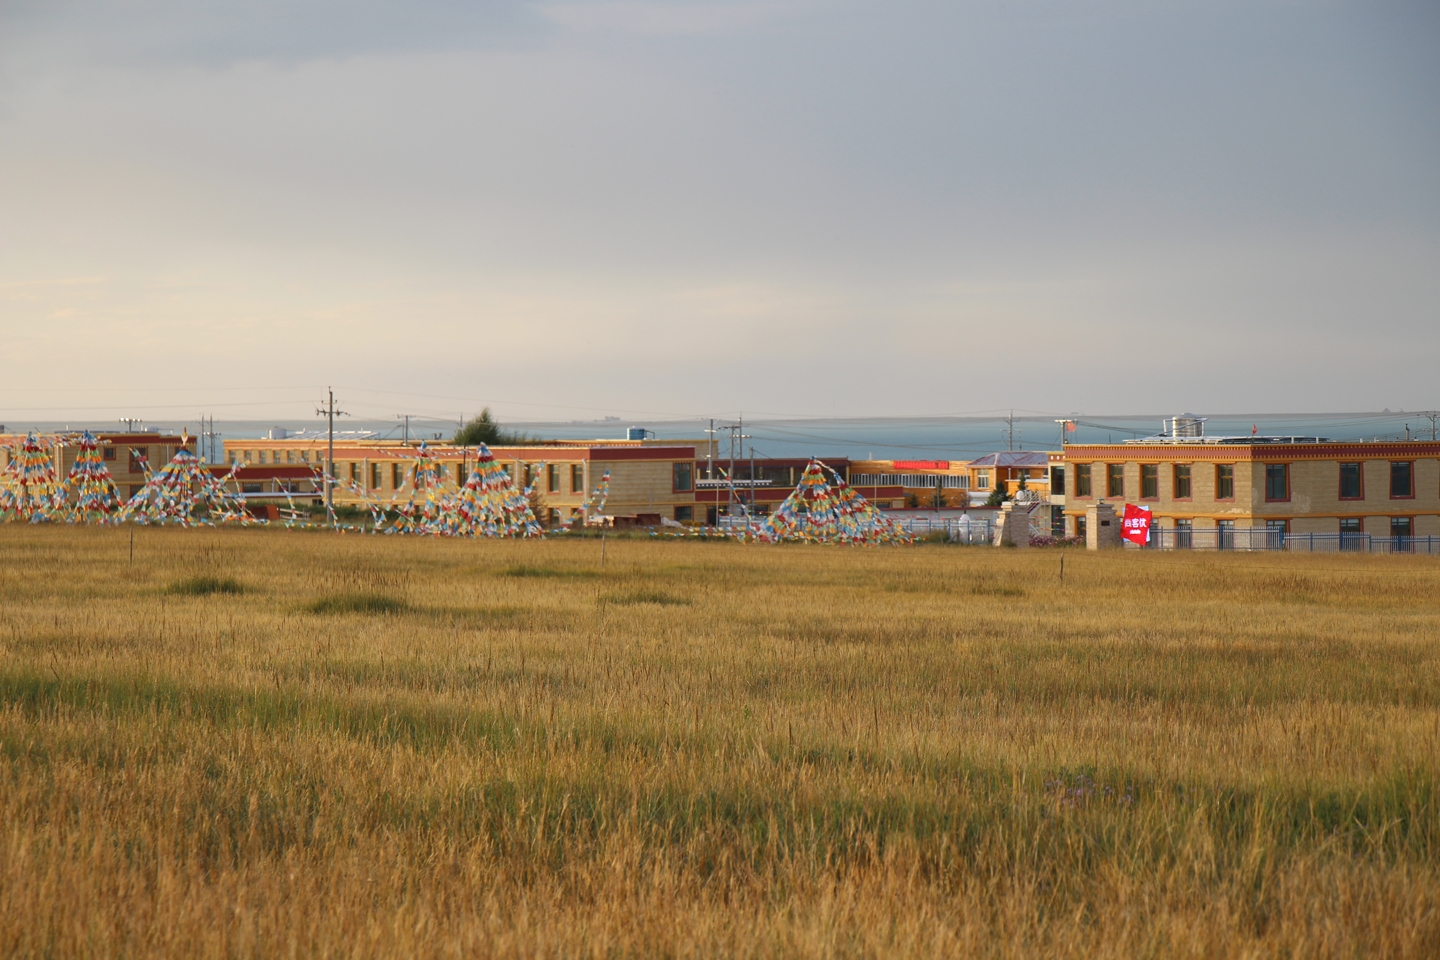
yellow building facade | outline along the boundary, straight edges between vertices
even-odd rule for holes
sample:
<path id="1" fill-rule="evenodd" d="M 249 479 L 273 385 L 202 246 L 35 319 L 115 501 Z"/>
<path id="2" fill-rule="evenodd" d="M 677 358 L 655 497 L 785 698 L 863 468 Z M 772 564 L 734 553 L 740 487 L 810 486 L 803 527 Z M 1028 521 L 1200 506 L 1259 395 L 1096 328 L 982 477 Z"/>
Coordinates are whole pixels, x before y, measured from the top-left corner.
<path id="1" fill-rule="evenodd" d="M 1283 534 L 1364 534 L 1374 537 L 1440 536 L 1440 443 L 1433 441 L 1379 442 L 1189 442 L 1159 439 L 1117 445 L 1066 445 L 1063 454 L 1063 491 L 1052 492 L 1051 503 L 1063 505 L 1068 534 L 1075 535 L 1089 505 L 1102 499 L 1122 509 L 1126 502 L 1148 507 L 1162 528 L 1194 529 L 1262 527 Z"/>

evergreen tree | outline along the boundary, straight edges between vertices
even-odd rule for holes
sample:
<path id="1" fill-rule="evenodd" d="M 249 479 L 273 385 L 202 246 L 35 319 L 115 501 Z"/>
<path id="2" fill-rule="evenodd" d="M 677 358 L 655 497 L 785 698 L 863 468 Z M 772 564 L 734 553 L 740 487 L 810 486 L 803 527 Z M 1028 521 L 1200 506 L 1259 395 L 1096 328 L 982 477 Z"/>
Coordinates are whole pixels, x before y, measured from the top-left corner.
<path id="1" fill-rule="evenodd" d="M 467 446 L 477 446 L 483 443 L 490 446 L 511 446 L 531 444 L 537 442 L 523 433 L 514 433 L 504 430 L 488 408 L 483 409 L 480 415 L 472 419 L 456 432 L 453 439 L 456 444 Z"/>

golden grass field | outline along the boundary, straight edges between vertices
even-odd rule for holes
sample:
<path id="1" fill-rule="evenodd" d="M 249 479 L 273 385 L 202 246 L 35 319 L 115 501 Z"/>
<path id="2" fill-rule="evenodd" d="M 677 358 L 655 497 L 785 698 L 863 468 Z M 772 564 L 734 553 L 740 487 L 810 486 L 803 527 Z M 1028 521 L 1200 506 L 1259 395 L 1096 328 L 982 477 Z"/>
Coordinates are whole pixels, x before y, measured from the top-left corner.
<path id="1" fill-rule="evenodd" d="M 610 540 L 603 568 L 598 541 L 496 543 L 346 536 L 314 531 L 139 529 L 128 561 L 129 530 L 0 526 L 0 956 L 17 957 L 929 956 L 934 957 L 1437 957 L 1440 948 L 1440 564 L 1429 557 L 1099 554 L 1063 551 L 947 547 L 849 548 Z"/>

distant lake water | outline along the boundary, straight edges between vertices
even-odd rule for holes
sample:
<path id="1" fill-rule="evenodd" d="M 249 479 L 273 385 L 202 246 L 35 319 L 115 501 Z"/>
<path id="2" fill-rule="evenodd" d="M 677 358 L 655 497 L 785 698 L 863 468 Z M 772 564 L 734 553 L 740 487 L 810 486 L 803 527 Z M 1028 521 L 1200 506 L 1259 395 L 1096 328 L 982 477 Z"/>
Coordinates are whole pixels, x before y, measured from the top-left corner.
<path id="1" fill-rule="evenodd" d="M 737 456 L 748 457 L 752 446 L 757 457 L 804 457 L 969 460 L 1001 449 L 1054 450 L 1061 445 L 1060 414 L 1015 416 L 1013 423 L 997 417 L 950 417 L 771 419 L 744 420 L 745 441 L 737 440 Z M 1249 436 L 1254 428 L 1262 435 L 1320 436 L 1335 439 L 1404 439 L 1408 425 L 1410 437 L 1430 439 L 1433 421 L 1422 414 L 1384 411 L 1377 413 L 1312 414 L 1238 414 L 1211 417 L 1206 424 L 1206 435 Z M 505 426 L 540 438 L 622 440 L 631 426 L 649 429 L 656 438 L 699 442 L 701 456 L 710 421 L 693 419 L 649 421 L 608 419 L 595 421 L 543 422 L 505 422 Z M 1080 425 L 1067 439 L 1078 443 L 1117 442 L 1159 433 L 1164 415 L 1071 415 Z M 319 429 L 322 420 L 236 421 L 216 420 L 218 439 L 259 438 L 278 427 L 290 432 Z M 72 422 L 5 423 L 8 431 L 83 429 L 112 431 L 120 428 L 113 422 Z M 403 426 L 395 420 L 376 421 L 347 418 L 337 423 L 337 430 L 369 430 L 389 438 L 401 438 Z M 414 419 L 410 422 L 411 439 L 449 438 L 457 427 L 456 421 Z M 150 429 L 197 434 L 199 421 L 147 421 Z M 731 432 L 723 428 L 735 420 L 715 420 L 718 456 L 729 457 Z"/>

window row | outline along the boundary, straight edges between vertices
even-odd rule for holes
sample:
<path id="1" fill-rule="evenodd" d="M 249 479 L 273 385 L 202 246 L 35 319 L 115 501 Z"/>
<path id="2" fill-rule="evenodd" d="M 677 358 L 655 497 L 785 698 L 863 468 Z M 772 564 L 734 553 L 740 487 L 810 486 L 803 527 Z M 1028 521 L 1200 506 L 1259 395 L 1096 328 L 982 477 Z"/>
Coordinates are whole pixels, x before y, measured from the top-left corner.
<path id="1" fill-rule="evenodd" d="M 1126 496 L 1124 464 L 1108 463 L 1074 463 L 1074 497 L 1081 498 L 1094 496 L 1097 480 L 1107 498 L 1122 499 Z M 1264 494 L 1267 502 L 1285 502 L 1291 498 L 1290 463 L 1269 463 L 1264 465 Z M 1363 464 L 1358 462 L 1338 463 L 1338 487 L 1340 500 L 1362 500 L 1366 498 Z M 1389 464 L 1389 499 L 1410 499 L 1415 497 L 1414 461 L 1394 461 Z M 1172 499 L 1188 500 L 1193 498 L 1193 470 L 1196 464 L 1170 464 Z M 1161 464 L 1139 464 L 1139 500 L 1159 499 Z M 1214 464 L 1214 500 L 1232 500 L 1235 496 L 1235 467 L 1230 464 Z M 1096 476 L 1097 469 L 1103 472 Z"/>

